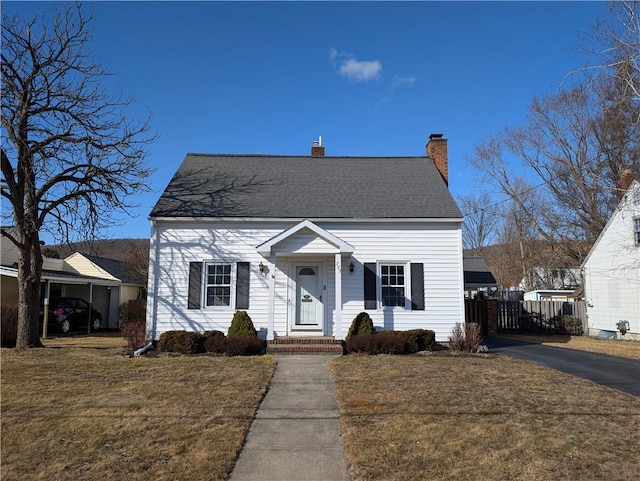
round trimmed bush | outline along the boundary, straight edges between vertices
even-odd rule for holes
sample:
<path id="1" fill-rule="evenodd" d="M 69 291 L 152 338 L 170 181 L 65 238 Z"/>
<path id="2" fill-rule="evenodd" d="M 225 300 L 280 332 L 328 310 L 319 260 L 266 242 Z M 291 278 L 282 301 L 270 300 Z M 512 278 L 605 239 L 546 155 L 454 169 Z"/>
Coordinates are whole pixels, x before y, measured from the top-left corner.
<path id="1" fill-rule="evenodd" d="M 173 352 L 185 354 L 195 354 L 201 351 L 203 344 L 203 337 L 201 334 L 189 331 L 165 331 L 160 337 L 157 346 L 158 350 L 164 352 Z"/>
<path id="2" fill-rule="evenodd" d="M 250 317 L 246 311 L 236 311 L 232 320 L 231 325 L 228 332 L 228 337 L 257 337 L 257 332 Z"/>
<path id="3" fill-rule="evenodd" d="M 364 312 L 360 312 L 354 319 L 350 327 L 347 335 L 346 340 L 349 340 L 353 335 L 375 334 L 375 328 L 373 322 L 368 313 Z"/>

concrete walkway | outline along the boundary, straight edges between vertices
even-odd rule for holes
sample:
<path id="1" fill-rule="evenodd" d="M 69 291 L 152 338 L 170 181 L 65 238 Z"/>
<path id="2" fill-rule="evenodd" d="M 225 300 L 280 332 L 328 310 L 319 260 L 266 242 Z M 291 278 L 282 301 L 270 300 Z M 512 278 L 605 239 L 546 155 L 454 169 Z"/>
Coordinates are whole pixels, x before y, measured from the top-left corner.
<path id="1" fill-rule="evenodd" d="M 277 355 L 278 364 L 268 392 L 262 402 L 252 424 L 243 448 L 229 479 L 233 481 L 346 481 L 350 480 L 342 441 L 337 404 L 327 364 L 335 355 L 314 354 L 310 355 Z"/>

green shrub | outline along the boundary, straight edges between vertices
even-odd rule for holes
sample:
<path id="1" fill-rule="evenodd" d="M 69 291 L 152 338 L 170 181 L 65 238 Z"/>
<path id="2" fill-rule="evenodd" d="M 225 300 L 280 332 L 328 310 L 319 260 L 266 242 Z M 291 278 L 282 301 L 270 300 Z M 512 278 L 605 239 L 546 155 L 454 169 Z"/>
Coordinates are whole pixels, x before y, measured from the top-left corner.
<path id="1" fill-rule="evenodd" d="M 413 353 L 431 349 L 435 344 L 435 331 L 424 329 L 413 329 L 406 331 L 397 331 L 404 339 L 406 343 L 406 349 L 408 353 Z"/>
<path id="2" fill-rule="evenodd" d="M 0 318 L 0 326 L 1 324 L 0 334 L 1 346 L 4 347 L 14 348 L 16 346 L 17 336 L 18 312 L 18 307 L 17 303 L 12 303 L 6 302 L 1 305 L 0 309 L 1 313 Z"/>
<path id="3" fill-rule="evenodd" d="M 398 332 L 388 331 L 383 331 L 375 334 L 364 334 L 354 335 L 350 338 L 346 340 L 346 349 L 348 353 L 361 353 L 374 355 L 381 354 L 407 354 L 406 343 L 402 336 Z"/>
<path id="4" fill-rule="evenodd" d="M 127 342 L 127 347 L 129 351 L 134 351 L 142 347 L 147 344 L 146 337 L 146 322 L 144 318 L 140 319 L 129 319 L 121 320 L 120 325 L 120 329 L 124 338 Z"/>
<path id="5" fill-rule="evenodd" d="M 226 353 L 227 347 L 227 342 L 228 338 L 225 336 L 219 336 L 215 335 L 213 336 L 209 336 L 204 339 L 203 347 L 205 352 L 211 353 L 222 354 Z"/>
<path id="6" fill-rule="evenodd" d="M 227 338 L 228 345 L 226 354 L 232 356 L 248 356 L 265 354 L 267 345 L 267 341 L 254 337 L 238 337 L 234 338 Z"/>
<path id="7" fill-rule="evenodd" d="M 204 348 L 206 352 L 231 356 L 242 356 L 261 355 L 266 353 L 267 342 L 256 337 L 226 337 L 217 335 L 206 338 L 204 342 Z"/>
<path id="8" fill-rule="evenodd" d="M 348 332 L 346 339 L 347 341 L 353 336 L 358 335 L 371 334 L 375 334 L 375 328 L 373 322 L 368 313 L 364 312 L 360 312 L 353 320 Z"/>
<path id="9" fill-rule="evenodd" d="M 228 332 L 228 337 L 257 337 L 257 332 L 250 317 L 246 311 L 236 311 L 232 320 L 231 325 Z"/>
<path id="10" fill-rule="evenodd" d="M 165 352 L 173 352 L 185 354 L 194 354 L 202 351 L 203 342 L 203 338 L 202 334 L 189 331 L 165 331 L 160 337 L 157 346 L 158 350 Z"/>
<path id="11" fill-rule="evenodd" d="M 202 336 L 206 339 L 210 337 L 213 337 L 220 336 L 224 337 L 225 335 L 222 331 L 216 330 L 207 330 L 202 333 Z"/>

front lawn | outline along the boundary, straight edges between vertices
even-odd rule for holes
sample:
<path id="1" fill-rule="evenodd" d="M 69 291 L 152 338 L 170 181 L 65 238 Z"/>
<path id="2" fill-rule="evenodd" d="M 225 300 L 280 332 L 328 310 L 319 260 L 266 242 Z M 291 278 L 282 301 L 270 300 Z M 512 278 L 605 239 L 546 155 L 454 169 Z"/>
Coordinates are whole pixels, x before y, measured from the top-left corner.
<path id="1" fill-rule="evenodd" d="M 595 480 L 628 481 L 637 479 L 640 456 L 640 399 L 575 377 L 519 360 L 495 355 L 460 356 L 434 354 L 430 356 L 347 356 L 331 361 L 330 366 L 335 385 L 345 446 L 354 481 L 370 480 L 391 481 L 421 480 L 492 481 L 504 480 L 517 481 Z"/>
<path id="2" fill-rule="evenodd" d="M 21 351 L 1 349 L 1 466 L 0 477 L 3 481 L 58 480 L 80 481 L 151 480 L 223 480 L 232 469 L 239 450 L 274 371 L 276 362 L 272 356 L 236 358 L 208 357 L 126 358 L 115 354 L 121 350 L 122 338 L 99 339 L 87 338 L 62 338 L 46 341 L 48 348 Z M 88 344 L 98 348 L 66 347 Z"/>

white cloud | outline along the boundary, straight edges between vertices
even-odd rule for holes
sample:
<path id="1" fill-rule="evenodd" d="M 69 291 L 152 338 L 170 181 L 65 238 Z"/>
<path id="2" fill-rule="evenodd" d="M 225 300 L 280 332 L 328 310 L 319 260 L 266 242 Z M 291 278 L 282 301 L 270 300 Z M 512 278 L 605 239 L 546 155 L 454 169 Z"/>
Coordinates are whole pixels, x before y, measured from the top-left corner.
<path id="1" fill-rule="evenodd" d="M 382 68 L 381 62 L 377 60 L 366 61 L 359 61 L 351 54 L 347 52 L 338 52 L 334 47 L 330 51 L 330 59 L 340 75 L 350 80 L 358 82 L 367 81 L 374 79 L 378 77 Z"/>
<path id="2" fill-rule="evenodd" d="M 378 60 L 370 61 L 359 61 L 352 59 L 344 61 L 340 66 L 339 71 L 341 75 L 352 80 L 359 81 L 367 81 L 376 78 L 383 67 Z"/>
<path id="3" fill-rule="evenodd" d="M 411 86 L 415 83 L 417 79 L 414 77 L 401 77 L 397 75 L 394 75 L 392 82 L 389 88 L 390 92 L 394 90 L 398 87 L 403 85 L 407 85 Z"/>
<path id="4" fill-rule="evenodd" d="M 387 94 L 379 101 L 377 105 L 379 106 L 391 100 L 392 96 L 392 92 L 397 88 L 404 85 L 412 86 L 417 80 L 417 78 L 412 76 L 410 77 L 402 77 L 396 74 L 393 78 L 387 90 Z"/>

